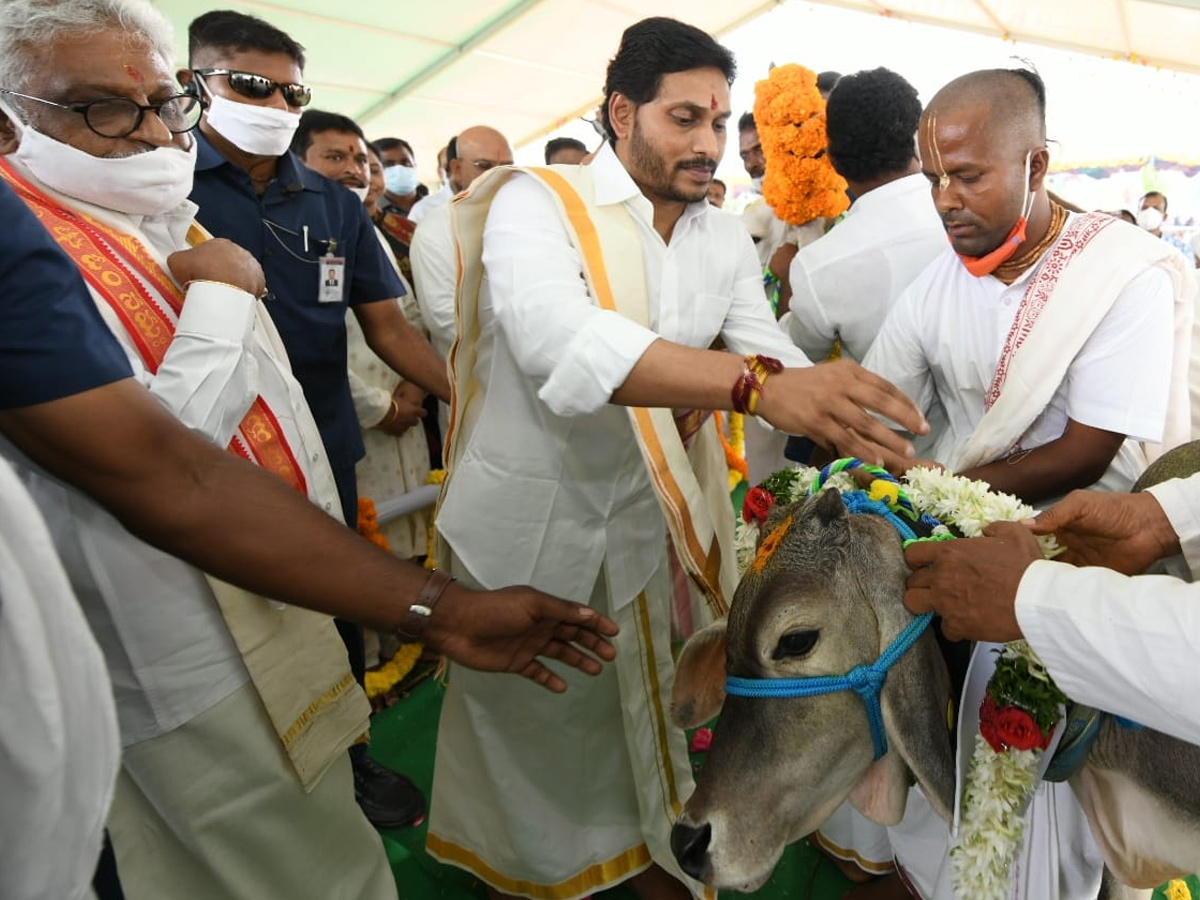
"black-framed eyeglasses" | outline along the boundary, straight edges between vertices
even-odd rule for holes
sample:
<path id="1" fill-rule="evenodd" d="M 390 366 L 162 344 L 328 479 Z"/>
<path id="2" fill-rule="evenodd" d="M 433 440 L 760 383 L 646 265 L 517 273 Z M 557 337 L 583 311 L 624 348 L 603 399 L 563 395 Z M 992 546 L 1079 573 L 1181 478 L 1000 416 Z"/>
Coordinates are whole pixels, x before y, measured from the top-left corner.
<path id="1" fill-rule="evenodd" d="M 263 100 L 270 98 L 276 90 L 280 91 L 286 103 L 291 107 L 303 107 L 308 105 L 312 98 L 312 89 L 301 83 L 283 84 L 254 73 L 220 68 L 205 68 L 193 70 L 195 74 L 205 77 L 214 75 L 227 77 L 231 90 L 250 99 Z"/>
<path id="2" fill-rule="evenodd" d="M 118 139 L 131 135 L 141 127 L 146 111 L 154 112 L 170 132 L 176 134 L 186 132 L 194 128 L 200 119 L 203 106 L 197 98 L 188 94 L 177 94 L 156 103 L 142 105 L 127 97 L 106 97 L 78 104 L 62 104 L 34 96 L 0 88 L 0 93 L 34 101 L 82 115 L 88 128 L 101 137 Z"/>

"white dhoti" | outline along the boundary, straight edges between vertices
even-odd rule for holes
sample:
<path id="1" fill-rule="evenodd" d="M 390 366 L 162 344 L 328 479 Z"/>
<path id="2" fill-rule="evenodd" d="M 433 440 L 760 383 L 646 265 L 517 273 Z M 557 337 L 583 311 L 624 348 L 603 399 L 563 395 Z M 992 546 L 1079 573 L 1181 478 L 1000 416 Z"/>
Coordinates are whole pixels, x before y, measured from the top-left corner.
<path id="1" fill-rule="evenodd" d="M 324 900 L 397 900 L 397 890 L 381 840 L 356 804 L 349 759 L 344 752 L 306 794 L 253 686 L 248 684 L 178 729 L 126 748 L 108 824 L 124 893 L 128 900 L 263 900 L 267 898 L 320 898 Z"/>
<path id="2" fill-rule="evenodd" d="M 427 848 L 435 858 L 466 869 L 502 892 L 544 900 L 572 900 L 621 882 L 657 863 L 690 886 L 697 897 L 716 895 L 680 873 L 669 850 L 669 833 L 683 801 L 694 789 L 684 732 L 672 725 L 667 714 L 674 667 L 669 645 L 668 571 L 664 561 L 640 598 L 614 611 L 603 575 L 596 582 L 590 605 L 619 622 L 618 659 L 595 678 L 549 663 L 570 684 L 566 695 L 555 695 L 524 679 L 483 674 L 455 666 L 442 709 Z M 474 581 L 456 562 L 452 573 L 467 584 Z"/>

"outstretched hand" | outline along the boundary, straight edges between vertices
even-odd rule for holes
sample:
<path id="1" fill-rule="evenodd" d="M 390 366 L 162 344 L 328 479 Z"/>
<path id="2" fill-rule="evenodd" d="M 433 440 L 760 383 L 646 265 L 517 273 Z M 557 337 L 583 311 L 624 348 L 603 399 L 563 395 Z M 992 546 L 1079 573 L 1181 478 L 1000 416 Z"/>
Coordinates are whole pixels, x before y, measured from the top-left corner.
<path id="1" fill-rule="evenodd" d="M 457 663 L 480 671 L 517 673 L 558 694 L 568 689 L 565 681 L 541 662 L 538 657 L 551 658 L 594 676 L 603 669 L 600 660 L 613 661 L 617 651 L 607 639 L 618 632 L 617 624 L 586 606 L 564 601 L 527 586 L 509 587 L 490 592 L 474 591 L 451 584 L 440 599 L 423 635 L 428 645 Z"/>
<path id="2" fill-rule="evenodd" d="M 1034 534 L 1056 534 L 1058 544 L 1067 548 L 1058 560 L 1080 566 L 1103 566 L 1128 575 L 1140 574 L 1154 561 L 1180 552 L 1179 541 L 1158 501 L 1150 493 L 1124 494 L 1077 490 L 1027 524 Z"/>
<path id="3" fill-rule="evenodd" d="M 921 412 L 898 388 L 852 361 L 843 359 L 805 368 L 789 368 L 771 377 L 764 388 L 758 409 L 763 418 L 782 431 L 806 436 L 841 456 L 855 456 L 868 463 L 884 466 L 893 472 L 902 473 L 913 464 L 913 449 L 910 443 L 870 414 L 879 413 L 913 434 L 925 434 L 930 429 Z"/>
<path id="4" fill-rule="evenodd" d="M 942 617 L 943 633 L 951 640 L 965 639 L 1004 642 L 1020 638 L 1021 634 L 1015 610 L 1015 600 L 1021 577 L 1032 562 L 1043 558 L 1040 545 L 1026 527 L 1014 522 L 997 522 L 987 527 L 980 538 L 913 543 L 905 551 L 906 562 L 912 570 L 903 599 L 904 605 L 913 613 L 935 612 Z"/>

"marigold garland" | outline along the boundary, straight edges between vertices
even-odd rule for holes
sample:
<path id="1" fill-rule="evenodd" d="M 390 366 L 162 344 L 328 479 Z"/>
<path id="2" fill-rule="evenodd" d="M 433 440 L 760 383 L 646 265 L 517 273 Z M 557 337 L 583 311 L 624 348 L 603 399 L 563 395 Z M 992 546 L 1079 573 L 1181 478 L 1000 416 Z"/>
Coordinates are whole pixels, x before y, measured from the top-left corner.
<path id="1" fill-rule="evenodd" d="M 734 490 L 740 482 L 749 480 L 748 466 L 745 459 L 744 438 L 744 423 L 742 414 L 731 413 L 729 419 L 730 436 L 727 440 L 725 435 L 723 417 L 720 412 L 714 412 L 717 431 L 723 449 L 728 470 L 728 486 L 730 491 Z"/>
<path id="2" fill-rule="evenodd" d="M 834 171 L 826 153 L 825 103 L 818 91 L 816 73 L 799 65 L 790 64 L 773 68 L 767 79 L 756 82 L 755 122 L 766 162 L 763 197 L 781 220 L 793 225 L 800 225 L 818 218 L 833 218 L 848 210 L 847 183 Z"/>
<path id="3" fill-rule="evenodd" d="M 369 699 L 385 694 L 402 681 L 413 668 L 423 652 L 423 645 L 419 643 L 403 643 L 391 660 L 374 669 L 366 672 L 364 678 L 364 689 Z M 357 506 L 358 514 L 357 529 L 359 533 L 386 552 L 391 552 L 386 538 L 379 529 L 377 511 L 372 499 L 359 496 Z"/>

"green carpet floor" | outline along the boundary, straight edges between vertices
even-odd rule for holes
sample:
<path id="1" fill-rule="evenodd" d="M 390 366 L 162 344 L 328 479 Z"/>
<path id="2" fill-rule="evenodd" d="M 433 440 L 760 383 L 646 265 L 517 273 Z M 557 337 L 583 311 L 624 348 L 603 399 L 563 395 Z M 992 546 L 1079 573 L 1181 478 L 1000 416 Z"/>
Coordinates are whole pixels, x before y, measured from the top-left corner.
<path id="1" fill-rule="evenodd" d="M 371 753 L 377 760 L 409 776 L 427 795 L 432 779 L 436 730 L 444 688 L 432 679 L 425 679 L 395 705 L 373 717 Z M 398 884 L 400 900 L 483 900 L 486 896 L 482 883 L 466 872 L 435 861 L 424 852 L 426 828 L 424 823 L 416 827 L 380 832 Z M 722 900 L 745 897 L 761 900 L 836 900 L 850 885 L 833 866 L 804 843 L 789 847 L 769 882 L 751 896 L 722 892 Z M 637 900 L 632 891 L 619 887 L 598 895 L 596 900 Z M 1194 876 L 1187 880 L 1194 898 L 1200 898 L 1200 884 Z M 1164 900 L 1162 890 L 1154 892 L 1154 900 Z"/>

